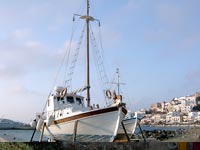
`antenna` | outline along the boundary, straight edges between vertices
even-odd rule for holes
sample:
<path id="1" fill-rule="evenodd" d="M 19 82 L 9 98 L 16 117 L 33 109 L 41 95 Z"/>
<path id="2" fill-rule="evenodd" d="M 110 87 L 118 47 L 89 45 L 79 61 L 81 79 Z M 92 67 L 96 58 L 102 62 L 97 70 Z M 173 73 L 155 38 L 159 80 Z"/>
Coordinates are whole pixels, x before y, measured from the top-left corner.
<path id="1" fill-rule="evenodd" d="M 117 93 L 119 96 L 120 92 L 120 85 L 125 85 L 125 83 L 121 83 L 120 81 L 119 68 L 116 69 L 117 78 L 117 82 L 110 82 L 113 84 L 117 84 Z"/>

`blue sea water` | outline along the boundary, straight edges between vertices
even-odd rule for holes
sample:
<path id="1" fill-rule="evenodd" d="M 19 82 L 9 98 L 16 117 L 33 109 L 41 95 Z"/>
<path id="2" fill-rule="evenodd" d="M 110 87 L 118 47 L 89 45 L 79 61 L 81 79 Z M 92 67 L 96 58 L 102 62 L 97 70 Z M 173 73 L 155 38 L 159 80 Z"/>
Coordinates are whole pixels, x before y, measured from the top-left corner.
<path id="1" fill-rule="evenodd" d="M 6 140 L 6 141 L 17 142 L 30 142 L 33 132 L 33 130 L 0 130 L 0 138 Z M 39 141 L 40 136 L 40 132 L 38 131 L 36 131 L 33 138 L 33 141 Z M 43 140 L 47 140 L 48 139 L 44 136 L 43 135 Z"/>
<path id="2" fill-rule="evenodd" d="M 181 129 L 186 129 L 186 130 L 190 128 L 189 126 L 154 126 L 144 125 L 142 126 L 141 127 L 141 128 L 144 132 L 144 130 L 147 131 L 161 130 L 170 131 L 175 131 Z M 140 131 L 139 127 L 138 126 L 135 131 L 135 133 L 141 132 Z"/>

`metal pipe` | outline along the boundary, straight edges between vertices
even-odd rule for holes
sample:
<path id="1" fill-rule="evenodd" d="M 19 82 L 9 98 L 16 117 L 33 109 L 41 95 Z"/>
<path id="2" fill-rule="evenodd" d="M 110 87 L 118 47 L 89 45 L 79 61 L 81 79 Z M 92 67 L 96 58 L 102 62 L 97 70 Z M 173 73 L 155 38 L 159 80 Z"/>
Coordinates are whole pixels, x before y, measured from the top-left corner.
<path id="1" fill-rule="evenodd" d="M 125 134 L 127 138 L 128 142 L 130 142 L 130 139 L 126 131 L 123 121 L 121 121 L 121 124 L 123 128 Z"/>

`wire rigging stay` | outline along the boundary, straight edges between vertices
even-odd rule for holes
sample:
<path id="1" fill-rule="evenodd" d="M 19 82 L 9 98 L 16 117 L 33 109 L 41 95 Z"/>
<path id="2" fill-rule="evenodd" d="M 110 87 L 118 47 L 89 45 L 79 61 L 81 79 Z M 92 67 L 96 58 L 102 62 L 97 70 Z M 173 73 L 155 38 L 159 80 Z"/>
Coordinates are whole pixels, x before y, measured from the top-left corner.
<path id="1" fill-rule="evenodd" d="M 100 83 L 104 97 L 105 95 L 106 88 L 107 89 L 109 89 L 109 84 L 108 86 L 109 81 L 105 67 L 104 62 L 102 50 L 99 49 L 96 41 L 95 36 L 91 25 L 90 27 L 90 36 L 91 42 L 93 53 L 93 54 L 95 65 Z M 107 99 L 106 102 L 107 104 Z M 101 47 L 102 49 L 102 46 Z"/>
<path id="2" fill-rule="evenodd" d="M 86 25 L 84 25 L 81 35 L 77 43 L 77 48 L 75 50 L 73 55 L 72 56 L 71 65 L 70 63 L 69 70 L 67 76 L 67 80 L 64 82 L 66 82 L 66 86 L 67 88 L 72 90 L 72 79 L 74 71 L 74 69 L 75 69 L 79 54 L 81 45 L 82 43 L 85 31 L 85 29 Z"/>
<path id="3" fill-rule="evenodd" d="M 64 53 L 61 55 L 63 56 L 60 61 L 57 68 L 59 69 L 56 72 L 52 85 L 50 89 L 50 91 L 52 91 L 55 85 L 58 81 L 59 80 L 61 79 L 60 75 L 61 71 L 65 70 L 64 71 L 63 78 L 61 82 L 65 85 L 62 86 L 66 86 L 66 77 L 68 70 L 69 60 L 70 54 L 71 56 L 72 41 L 74 37 L 75 33 L 77 30 L 79 23 L 80 19 L 79 17 L 77 21 L 74 20 L 74 15 L 73 18 L 73 23 L 71 31 L 69 43 L 65 45 L 64 49 Z M 85 2 L 85 0 L 83 0 L 76 12 L 76 13 L 80 13 L 82 14 L 84 10 Z"/>
<path id="4" fill-rule="evenodd" d="M 92 25 L 90 22 L 89 27 L 90 29 L 89 34 L 91 45 L 90 45 L 93 52 L 94 61 L 99 81 L 100 88 L 102 89 L 103 95 L 105 99 L 107 105 L 107 100 L 105 95 L 105 91 L 110 88 L 109 80 L 105 65 L 103 53 L 103 49 L 101 35 L 100 20 L 93 18 L 92 16 L 86 15 L 79 15 L 79 13 L 82 14 L 83 10 L 83 7 L 80 7 L 78 12 L 73 15 L 73 24 L 72 31 L 68 45 L 68 48 L 66 45 L 66 49 L 60 64 L 59 69 L 56 75 L 54 83 L 52 87 L 52 90 L 55 84 L 58 80 L 62 82 L 63 86 L 68 88 L 67 89 L 71 92 L 80 92 L 84 91 L 82 89 L 88 88 L 87 86 L 77 90 L 73 91 L 74 90 L 72 86 L 73 85 L 72 81 L 75 70 L 79 57 L 80 53 L 80 49 L 82 48 L 82 44 L 83 42 L 86 29 L 86 24 L 88 23 L 85 23 L 83 29 L 81 30 L 80 26 L 79 22 L 82 18 L 83 19 L 96 22 L 93 24 L 97 27 L 98 26 L 97 32 L 97 36 L 96 37 L 92 29 Z M 81 31 L 81 34 L 76 43 L 76 47 L 77 48 L 73 49 L 73 40 L 75 37 L 75 32 L 79 30 L 80 31 Z M 60 78 L 59 75 L 62 70 L 64 72 L 64 76 Z M 92 7 L 89 5 L 88 3 L 89 7 Z M 98 40 L 95 39 L 97 38 Z"/>

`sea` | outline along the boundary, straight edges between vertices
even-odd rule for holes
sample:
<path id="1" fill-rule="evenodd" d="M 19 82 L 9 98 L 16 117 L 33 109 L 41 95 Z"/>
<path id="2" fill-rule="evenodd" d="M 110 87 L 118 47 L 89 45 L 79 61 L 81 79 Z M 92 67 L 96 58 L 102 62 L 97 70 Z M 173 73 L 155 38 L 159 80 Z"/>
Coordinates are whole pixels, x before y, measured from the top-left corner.
<path id="1" fill-rule="evenodd" d="M 141 128 L 143 131 L 152 131 L 156 130 L 156 131 L 160 130 L 171 131 L 176 131 L 180 129 L 184 129 L 188 130 L 191 126 L 185 125 L 186 126 L 182 126 L 176 125 L 178 126 L 173 125 L 169 126 L 165 126 L 159 125 L 161 126 L 146 125 L 142 125 Z M 135 135 L 136 134 L 141 131 L 139 127 L 137 127 L 135 131 Z"/>
<path id="2" fill-rule="evenodd" d="M 29 129 L 31 130 L 29 130 L 25 129 L 27 130 L 19 129 L 21 130 L 11 129 L 6 130 L 8 129 L 4 130 L 0 130 L 0 142 L 30 142 L 31 138 L 33 134 L 34 130 Z M 39 141 L 40 135 L 40 131 L 36 131 L 33 137 L 32 141 L 34 142 Z M 48 138 L 44 136 L 43 135 L 43 140 L 46 141 L 48 140 Z"/>
<path id="3" fill-rule="evenodd" d="M 24 129 L 17 130 L 10 129 L 6 130 L 0 130 L 0 142 L 8 141 L 9 142 L 30 142 L 34 130 L 22 130 Z M 142 130 L 149 131 L 160 130 L 171 131 L 175 131 L 179 129 L 188 129 L 191 127 L 187 126 L 154 126 L 142 125 L 141 128 Z M 36 131 L 32 140 L 34 142 L 35 142 L 39 141 L 40 137 L 40 131 Z M 135 135 L 136 134 L 141 131 L 139 127 L 137 127 L 135 131 Z M 47 137 L 43 136 L 43 141 L 47 141 L 48 139 Z"/>

